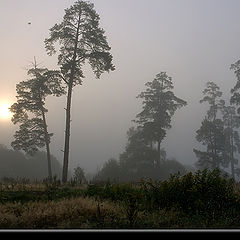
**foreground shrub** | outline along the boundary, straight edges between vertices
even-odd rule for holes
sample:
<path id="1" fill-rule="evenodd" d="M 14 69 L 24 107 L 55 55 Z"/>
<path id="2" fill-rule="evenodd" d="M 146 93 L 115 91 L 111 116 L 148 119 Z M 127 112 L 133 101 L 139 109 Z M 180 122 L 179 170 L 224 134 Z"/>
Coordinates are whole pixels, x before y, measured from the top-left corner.
<path id="1" fill-rule="evenodd" d="M 238 197 L 234 189 L 234 181 L 221 173 L 220 170 L 216 169 L 212 171 L 206 169 L 203 171 L 199 171 L 193 174 L 191 172 L 183 176 L 178 174 L 172 175 L 168 181 L 158 182 L 160 181 L 142 181 L 142 188 L 143 186 L 146 205 L 149 210 L 166 208 L 169 209 L 174 208 L 179 210 L 188 215 L 200 215 L 207 218 L 216 219 L 218 216 L 236 214 L 239 209 Z"/>

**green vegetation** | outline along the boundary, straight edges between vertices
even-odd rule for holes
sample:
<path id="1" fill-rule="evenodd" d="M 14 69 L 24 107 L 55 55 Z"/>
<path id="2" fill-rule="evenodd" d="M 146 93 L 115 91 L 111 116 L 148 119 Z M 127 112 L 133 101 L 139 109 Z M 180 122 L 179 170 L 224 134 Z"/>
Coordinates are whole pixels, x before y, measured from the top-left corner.
<path id="1" fill-rule="evenodd" d="M 120 184 L 114 183 L 79 185 L 75 182 L 68 183 L 68 185 L 62 185 L 55 179 L 52 184 L 45 182 L 42 187 L 34 190 L 34 185 L 30 188 L 25 185 L 13 185 L 11 189 L 5 184 L 1 184 L 0 199 L 0 228 L 45 228 L 49 229 L 54 228 L 85 228 L 95 229 L 108 228 L 112 229 L 125 228 L 133 228 L 138 229 L 155 228 L 159 229 L 164 228 L 240 228 L 240 192 L 236 183 L 216 169 L 212 171 L 208 170 L 199 171 L 194 174 L 190 172 L 182 176 L 175 174 L 165 181 L 155 181 L 142 179 L 136 183 L 130 183 Z"/>

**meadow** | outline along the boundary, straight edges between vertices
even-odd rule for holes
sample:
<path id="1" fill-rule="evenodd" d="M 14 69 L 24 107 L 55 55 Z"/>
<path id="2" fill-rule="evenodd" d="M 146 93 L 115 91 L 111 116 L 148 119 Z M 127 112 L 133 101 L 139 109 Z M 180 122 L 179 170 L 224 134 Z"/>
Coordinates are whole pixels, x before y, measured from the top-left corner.
<path id="1" fill-rule="evenodd" d="M 240 192 L 239 183 L 235 182 L 230 178 L 224 175 L 218 170 L 205 170 L 192 173 L 190 172 L 182 176 L 178 174 L 171 175 L 169 179 L 164 181 L 160 181 L 149 179 L 142 179 L 138 182 L 132 183 L 125 183 L 97 182 L 79 185 L 73 182 L 69 182 L 63 185 L 56 180 L 50 184 L 46 182 L 39 183 L 35 183 L 12 181 L 5 181 L 0 184 L 0 228 L 3 229 L 240 229 Z"/>

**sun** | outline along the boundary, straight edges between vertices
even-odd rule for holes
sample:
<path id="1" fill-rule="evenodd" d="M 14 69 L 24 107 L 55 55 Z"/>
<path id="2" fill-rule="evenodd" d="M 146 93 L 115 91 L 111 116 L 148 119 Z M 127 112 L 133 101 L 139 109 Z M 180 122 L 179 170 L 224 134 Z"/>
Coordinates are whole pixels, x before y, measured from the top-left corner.
<path id="1" fill-rule="evenodd" d="M 12 117 L 12 113 L 10 112 L 9 108 L 11 105 L 12 104 L 4 103 L 0 103 L 0 119 L 5 120 L 7 120 L 11 118 Z"/>

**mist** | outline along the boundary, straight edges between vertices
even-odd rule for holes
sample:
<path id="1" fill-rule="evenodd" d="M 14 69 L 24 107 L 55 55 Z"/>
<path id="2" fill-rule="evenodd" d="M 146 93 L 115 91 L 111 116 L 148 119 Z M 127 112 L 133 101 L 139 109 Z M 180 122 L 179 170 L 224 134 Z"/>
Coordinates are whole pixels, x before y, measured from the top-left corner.
<path id="1" fill-rule="evenodd" d="M 96 79 L 87 64 L 84 68 L 85 77 L 81 86 L 76 86 L 73 91 L 69 168 L 73 169 L 78 166 L 82 167 L 87 173 L 94 173 L 103 166 L 105 162 L 111 158 L 118 159 L 120 154 L 124 151 L 127 141 L 127 130 L 134 125 L 133 121 L 142 108 L 142 102 L 135 97 L 145 89 L 145 83 L 153 80 L 158 72 L 167 72 L 172 78 L 176 95 L 187 101 L 188 105 L 177 111 L 172 119 L 172 127 L 168 132 L 162 144 L 169 158 L 174 158 L 182 164 L 194 166 L 196 159 L 193 149 L 202 146 L 195 139 L 196 134 L 206 113 L 208 106 L 199 103 L 207 81 L 214 81 L 220 87 L 226 99 L 230 99 L 230 91 L 236 83 L 236 77 L 229 67 L 240 58 L 239 46 L 240 32 L 238 25 L 240 21 L 239 10 L 240 4 L 239 0 L 184 0 L 180 1 L 154 0 L 149 1 L 137 0 L 114 1 L 110 0 L 94 0 L 94 5 L 101 18 L 100 22 L 106 33 L 116 70 L 112 72 L 103 74 L 100 79 Z M 12 0 L 0 3 L 1 54 L 0 63 L 1 67 L 0 76 L 1 81 L 0 100 L 8 99 L 14 103 L 16 94 L 15 89 L 17 83 L 26 79 L 26 69 L 30 66 L 34 56 L 42 67 L 57 68 L 57 56 L 51 57 L 47 56 L 44 46 L 44 40 L 48 35 L 49 29 L 57 22 L 61 21 L 65 9 L 76 1 L 53 0 L 49 1 Z M 62 165 L 63 156 L 66 95 L 59 98 L 51 97 L 47 98 L 46 105 L 49 111 L 47 114 L 49 131 L 54 133 L 51 143 L 52 153 Z M 11 122 L 0 121 L 0 143 L 10 147 L 16 127 Z"/>

